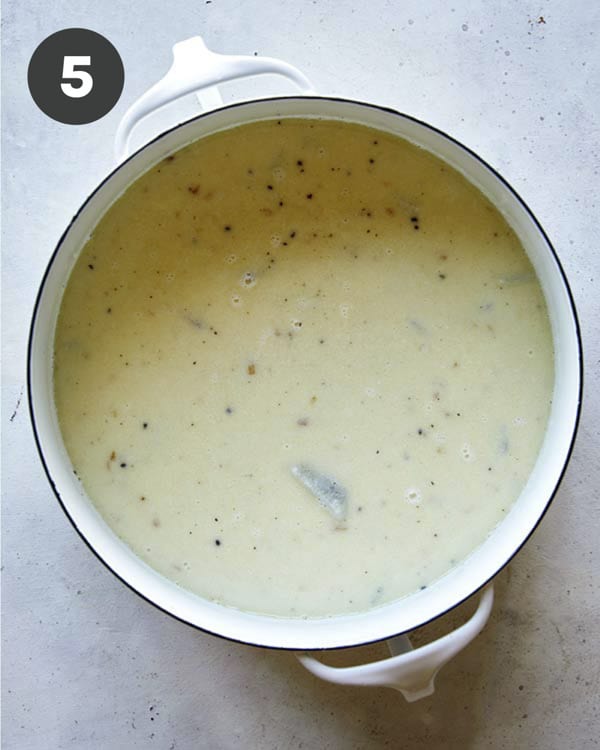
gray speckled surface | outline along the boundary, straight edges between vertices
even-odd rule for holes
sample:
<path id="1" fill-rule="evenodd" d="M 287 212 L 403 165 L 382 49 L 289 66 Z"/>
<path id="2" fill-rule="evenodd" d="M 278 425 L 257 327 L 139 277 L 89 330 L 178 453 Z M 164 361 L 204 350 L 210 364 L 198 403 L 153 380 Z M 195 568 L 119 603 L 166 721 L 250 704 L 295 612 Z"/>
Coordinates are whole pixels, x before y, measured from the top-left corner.
<path id="1" fill-rule="evenodd" d="M 440 748 L 594 748 L 600 740 L 598 630 L 600 615 L 599 335 L 600 326 L 598 196 L 600 81 L 600 6 L 581 0 L 570 2 L 404 2 L 329 0 L 267 2 L 120 0 L 75 3 L 6 0 L 3 7 L 3 385 L 2 389 L 3 747 L 7 750 L 158 748 Z M 172 43 L 200 32 L 211 47 L 221 52 L 263 54 L 284 58 L 304 70 L 321 92 L 374 101 L 404 110 L 442 128 L 473 148 L 504 174 L 537 214 L 562 258 L 580 312 L 586 356 L 586 395 L 578 442 L 567 474 L 553 505 L 530 542 L 498 579 L 495 610 L 483 635 L 439 674 L 436 695 L 410 706 L 391 690 L 342 688 L 322 683 L 301 669 L 292 655 L 244 647 L 196 632 L 162 614 L 129 592 L 98 563 L 70 527 L 46 483 L 33 443 L 24 391 L 27 328 L 37 286 L 57 238 L 80 203 L 111 166 L 112 135 L 126 106 L 168 68 Z M 69 26 L 86 26 L 107 35 L 120 51 L 126 68 L 125 91 L 116 108 L 102 120 L 84 127 L 62 126 L 46 118 L 33 104 L 26 86 L 26 66 L 35 47 L 47 34 Z M 473 606 L 469 604 L 426 629 L 439 633 Z M 361 650 L 329 655 L 331 663 L 350 663 L 364 656 Z M 179 117 L 194 111 L 192 99 L 174 108 Z M 367 651 L 383 655 L 383 645 Z"/>

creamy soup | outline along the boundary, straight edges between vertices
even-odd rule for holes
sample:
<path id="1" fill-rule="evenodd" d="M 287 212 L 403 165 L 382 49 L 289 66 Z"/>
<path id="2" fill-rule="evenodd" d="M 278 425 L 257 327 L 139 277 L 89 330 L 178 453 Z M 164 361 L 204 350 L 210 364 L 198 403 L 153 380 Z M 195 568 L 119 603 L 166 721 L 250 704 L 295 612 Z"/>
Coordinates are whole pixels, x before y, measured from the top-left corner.
<path id="1" fill-rule="evenodd" d="M 203 597 L 241 609 L 287 617 L 326 616 L 370 609 L 427 587 L 480 546 L 517 499 L 533 467 L 545 431 L 553 383 L 552 339 L 543 294 L 522 246 L 499 212 L 463 177 L 425 151 L 391 135 L 357 125 L 293 118 L 251 124 L 215 134 L 180 150 L 144 174 L 107 211 L 83 249 L 66 286 L 55 338 L 55 399 L 62 432 L 75 471 L 95 506 L 119 537 L 159 573 Z"/>

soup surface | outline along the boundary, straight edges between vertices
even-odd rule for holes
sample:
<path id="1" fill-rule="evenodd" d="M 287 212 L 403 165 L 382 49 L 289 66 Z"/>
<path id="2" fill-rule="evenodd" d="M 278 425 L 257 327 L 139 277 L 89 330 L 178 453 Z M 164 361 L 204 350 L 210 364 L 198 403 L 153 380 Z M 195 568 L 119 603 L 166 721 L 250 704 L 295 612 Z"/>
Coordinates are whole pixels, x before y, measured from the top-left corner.
<path id="1" fill-rule="evenodd" d="M 108 210 L 82 251 L 65 290 L 55 338 L 55 400 L 64 440 L 79 479 L 107 523 L 140 557 L 166 577 L 208 599 L 241 609 L 288 617 L 325 616 L 369 609 L 429 586 L 481 544 L 518 498 L 535 461 L 547 423 L 553 382 L 552 340 L 544 299 L 531 266 L 515 234 L 488 201 L 460 175 L 423 150 L 393 136 L 360 126 L 331 121 L 285 119 L 255 123 L 215 134 L 178 151 L 143 175 Z"/>

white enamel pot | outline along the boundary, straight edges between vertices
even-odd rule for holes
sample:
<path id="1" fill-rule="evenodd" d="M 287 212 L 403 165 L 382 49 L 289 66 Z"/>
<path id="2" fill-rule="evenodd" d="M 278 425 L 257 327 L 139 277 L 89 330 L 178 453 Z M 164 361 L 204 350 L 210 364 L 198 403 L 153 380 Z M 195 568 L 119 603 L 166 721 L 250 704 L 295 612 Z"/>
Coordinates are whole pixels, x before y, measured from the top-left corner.
<path id="1" fill-rule="evenodd" d="M 214 634 L 252 645 L 294 650 L 307 668 L 325 679 L 346 684 L 385 685 L 402 691 L 412 701 L 433 692 L 433 680 L 439 668 L 478 634 L 489 616 L 493 595 L 490 581 L 524 544 L 544 514 L 562 478 L 573 445 L 580 409 L 582 382 L 582 355 L 576 312 L 563 270 L 545 233 L 527 206 L 494 169 L 463 145 L 438 130 L 411 117 L 376 105 L 314 95 L 304 75 L 285 63 L 268 58 L 223 56 L 210 52 L 198 36 L 175 45 L 173 64 L 167 75 L 138 100 L 126 114 L 117 132 L 116 148 L 119 165 L 87 199 L 63 235 L 47 267 L 35 306 L 29 344 L 28 383 L 31 413 L 37 445 L 50 483 L 69 519 L 92 550 L 124 583 L 162 610 L 191 625 Z M 549 423 L 541 451 L 527 485 L 504 520 L 477 550 L 433 585 L 393 603 L 357 614 L 304 620 L 270 617 L 236 610 L 207 601 L 175 585 L 145 564 L 112 532 L 83 491 L 73 471 L 61 437 L 54 405 L 52 379 L 54 330 L 65 284 L 84 243 L 109 206 L 145 171 L 182 146 L 217 131 L 261 119 L 290 117 L 327 118 L 359 123 L 403 137 L 429 151 L 466 176 L 500 210 L 519 237 L 538 275 L 548 306 L 555 349 L 555 386 Z M 137 122 L 152 111 L 181 96 L 197 91 L 204 113 L 167 131 L 129 157 L 127 153 L 130 133 Z M 223 107 L 216 86 L 224 81 L 264 73 L 278 73 L 290 79 L 302 90 L 299 96 L 254 100 Z M 465 625 L 437 641 L 413 651 L 405 634 L 451 609 L 482 588 L 483 592 L 474 615 Z M 304 652 L 353 646 L 390 638 L 391 657 L 372 664 L 343 669 L 330 668 Z"/>

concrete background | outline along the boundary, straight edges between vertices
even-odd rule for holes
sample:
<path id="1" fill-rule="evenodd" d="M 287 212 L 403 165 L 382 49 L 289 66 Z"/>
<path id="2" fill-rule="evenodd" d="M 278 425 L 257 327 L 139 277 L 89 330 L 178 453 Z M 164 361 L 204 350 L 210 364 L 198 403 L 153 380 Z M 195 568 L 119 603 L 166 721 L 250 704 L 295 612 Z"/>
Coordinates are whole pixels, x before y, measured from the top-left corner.
<path id="1" fill-rule="evenodd" d="M 600 347 L 598 194 L 600 83 L 600 6 L 584 0 L 505 0 L 495 3 L 473 0 L 337 1 L 142 0 L 78 1 L 5 0 L 3 7 L 3 240 L 2 531 L 3 747 L 7 750 L 174 748 L 366 748 L 595 748 L 600 741 L 598 629 L 600 621 L 599 380 Z M 497 581 L 497 601 L 489 626 L 473 645 L 439 673 L 437 694 L 411 706 L 392 690 L 340 688 L 320 682 L 301 669 L 292 655 L 237 645 L 197 632 L 165 616 L 125 589 L 90 553 L 71 528 L 50 491 L 34 447 L 24 390 L 26 339 L 35 294 L 49 256 L 74 211 L 111 167 L 113 134 L 126 106 L 168 69 L 172 44 L 199 32 L 215 51 L 278 56 L 302 68 L 320 92 L 373 101 L 406 111 L 441 128 L 476 150 L 508 179 L 536 213 L 560 255 L 579 307 L 586 355 L 586 395 L 578 442 L 566 477 L 552 507 L 529 543 Z M 81 25 L 106 35 L 121 53 L 127 75 L 123 95 L 113 111 L 93 125 L 65 126 L 48 119 L 32 102 L 26 84 L 27 63 L 39 42 L 58 29 Z M 195 111 L 192 97 L 152 123 L 158 128 Z M 473 609 L 469 603 L 417 636 L 442 632 Z M 366 655 L 360 650 L 329 655 L 331 663 L 354 663 Z M 250 92 L 290 92 L 266 79 Z M 367 649 L 367 655 L 383 655 L 382 645 Z"/>

